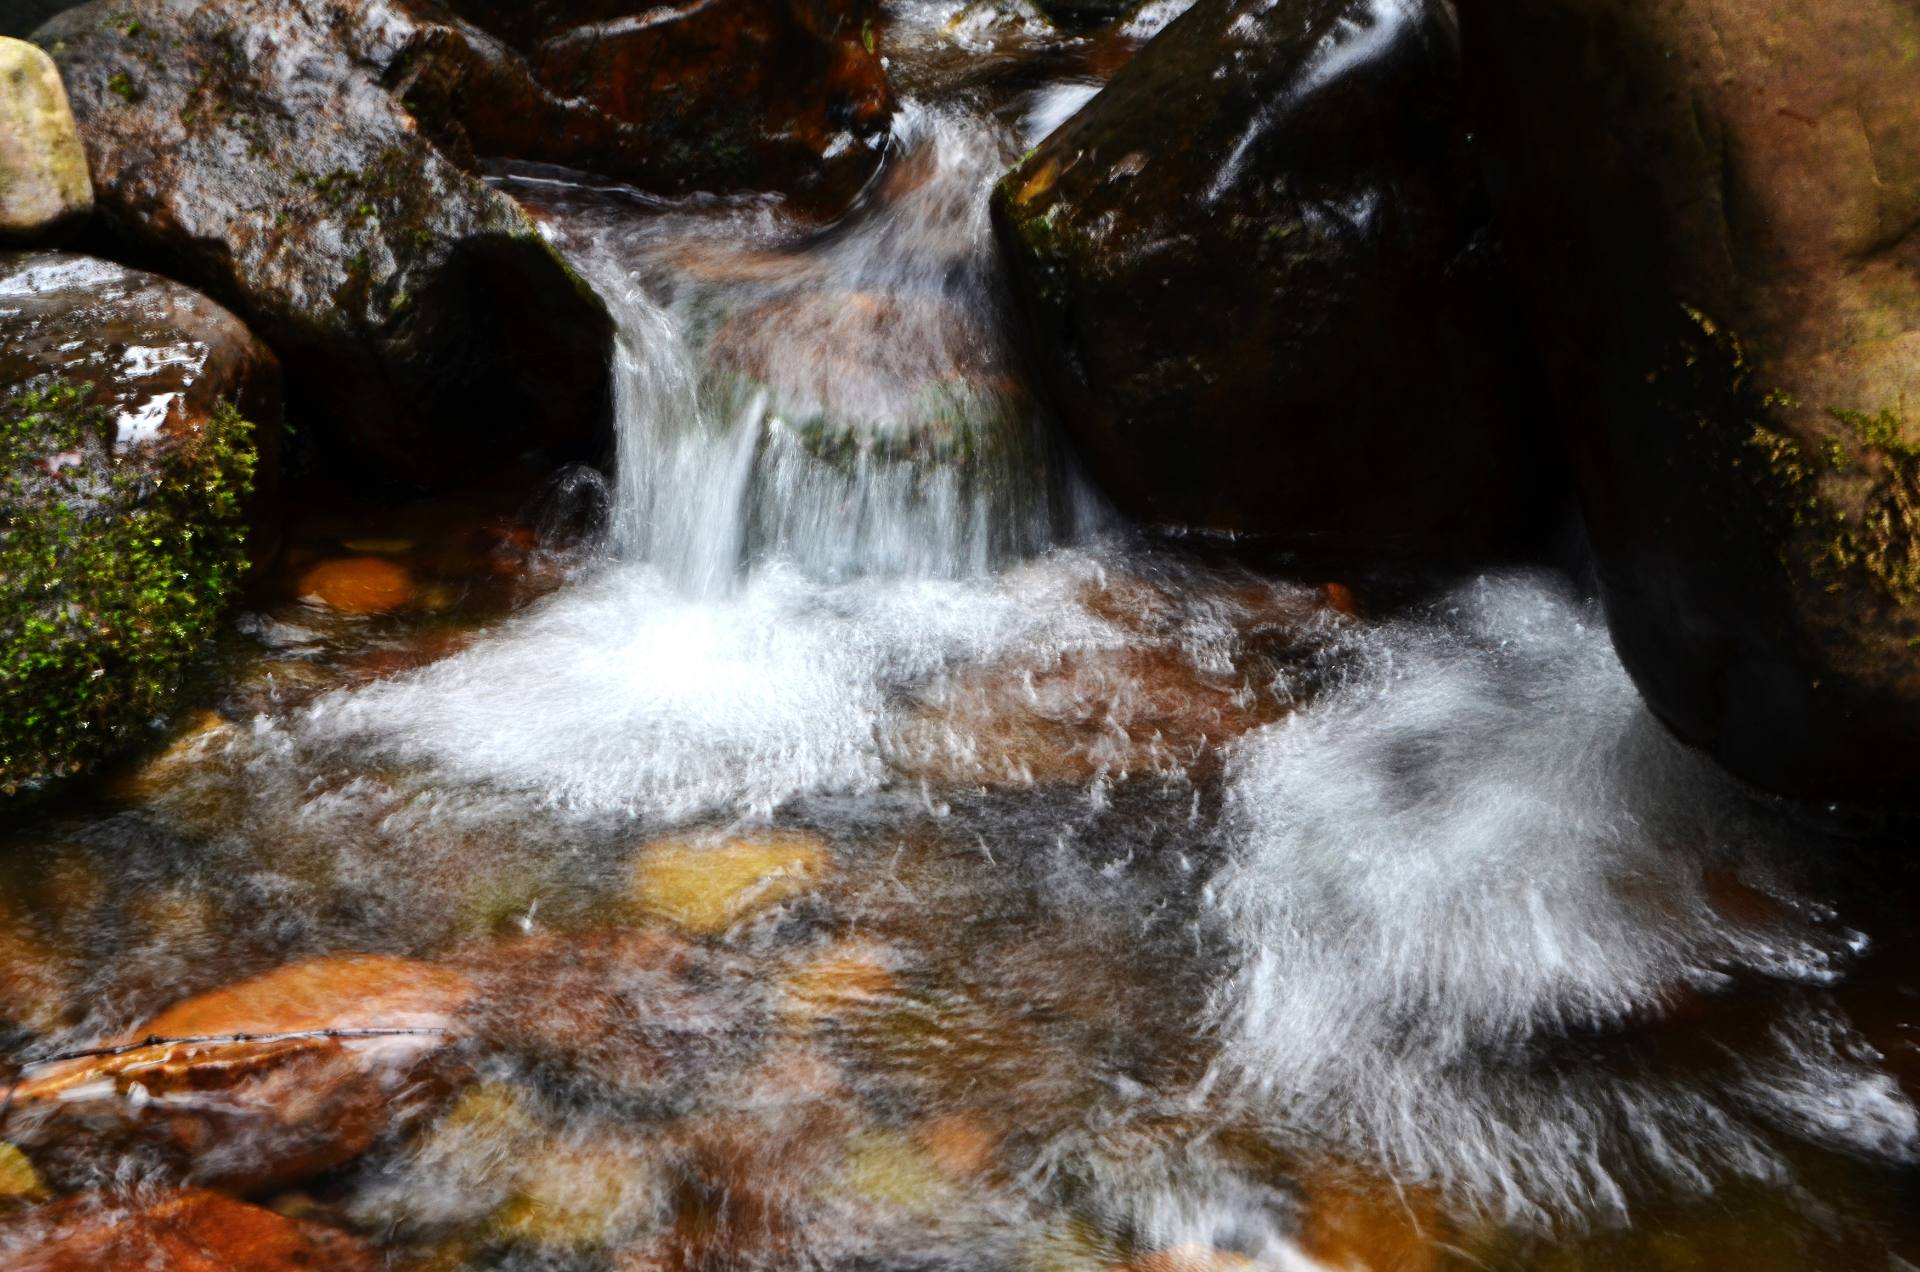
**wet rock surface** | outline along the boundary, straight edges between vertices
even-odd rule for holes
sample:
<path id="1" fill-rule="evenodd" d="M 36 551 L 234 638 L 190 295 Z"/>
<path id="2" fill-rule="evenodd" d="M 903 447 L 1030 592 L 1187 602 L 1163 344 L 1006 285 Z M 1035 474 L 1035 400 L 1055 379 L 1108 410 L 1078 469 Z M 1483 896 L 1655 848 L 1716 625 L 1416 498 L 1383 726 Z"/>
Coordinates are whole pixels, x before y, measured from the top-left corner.
<path id="1" fill-rule="evenodd" d="M 240 3 L 194 8 L 148 2 L 92 5 L 60 15 L 36 36 L 56 54 L 88 149 L 102 222 L 128 253 L 153 261 L 236 309 L 283 358 L 297 421 L 325 459 L 353 461 L 360 476 L 434 484 L 529 449 L 599 460 L 606 449 L 611 324 L 599 300 L 555 254 L 520 208 L 428 142 L 386 83 L 433 29 L 372 0 L 303 0 L 298 4 Z"/>
<path id="2" fill-rule="evenodd" d="M 158 277 L 84 257 L 46 252 L 0 258 L 0 471 L 5 528 L 0 530 L 0 716 L 0 789 L 36 787 L 143 741 L 153 721 L 172 711 L 181 687 L 229 607 L 249 564 L 271 551 L 272 474 L 280 407 L 280 372 L 275 358 L 237 319 L 202 295 Z"/>
<path id="3" fill-rule="evenodd" d="M 1506 227 L 1568 426 L 1615 642 L 1650 704 L 1675 730 L 1757 785 L 1812 798 L 1912 802 L 1920 777 L 1920 416 L 1920 168 L 1914 159 L 1920 90 L 1908 53 L 1920 39 L 1920 17 L 1905 3 L 1634 6 L 1602 0 L 1559 0 L 1538 6 L 1462 3 L 1460 12 Z"/>
<path id="4" fill-rule="evenodd" d="M 92 212 L 93 197 L 86 159 L 58 71 L 46 54 L 35 46 L 0 34 L 0 246 L 46 244 L 74 233 Z"/>
<path id="5" fill-rule="evenodd" d="M 1279 5 L 1203 0 L 1164 30 L 1092 100 L 1021 162 L 995 191 L 995 229 L 1031 330 L 1035 371 L 1096 476 L 1124 509 L 1155 523 L 1271 537 L 1312 557 L 1391 553 L 1437 556 L 1483 551 L 1530 527 L 1558 499 L 1549 428 L 1501 282 L 1502 263 L 1457 110 L 1460 81 L 1456 30 L 1444 4 L 1293 0 Z"/>
<path id="6" fill-rule="evenodd" d="M 590 170 L 660 193 L 782 191 L 816 213 L 835 214 L 845 207 L 879 166 L 893 105 L 878 43 L 879 5 L 871 0 L 716 0 L 650 8 L 616 0 L 581 0 L 526 6 L 498 0 L 451 0 L 455 12 L 505 41 L 530 69 L 533 85 L 518 109 L 468 98 L 446 102 L 448 114 L 482 155 L 538 160 Z"/>
<path id="7" fill-rule="evenodd" d="M 435 1072 L 474 992 L 472 982 L 456 970 L 373 956 L 343 956 L 299 964 L 177 1004 L 94 1054 L 30 1066 L 14 1088 L 1 1133 L 28 1152 L 43 1171 L 70 1186 L 111 1174 L 104 1166 L 116 1158 L 156 1164 L 175 1177 L 250 1194 L 267 1192 L 326 1172 L 358 1157 L 382 1136 L 428 1109 L 445 1089 L 445 1072 Z"/>
<path id="8" fill-rule="evenodd" d="M 196 1189 L 136 1200 L 84 1194 L 0 1228 L 0 1249 L 17 1272 L 89 1272 L 109 1268 L 163 1268 L 170 1272 L 293 1272 L 323 1268 L 331 1272 L 371 1272 L 380 1265 L 377 1256 L 356 1238 L 323 1225 L 297 1220 L 211 1192 Z"/>

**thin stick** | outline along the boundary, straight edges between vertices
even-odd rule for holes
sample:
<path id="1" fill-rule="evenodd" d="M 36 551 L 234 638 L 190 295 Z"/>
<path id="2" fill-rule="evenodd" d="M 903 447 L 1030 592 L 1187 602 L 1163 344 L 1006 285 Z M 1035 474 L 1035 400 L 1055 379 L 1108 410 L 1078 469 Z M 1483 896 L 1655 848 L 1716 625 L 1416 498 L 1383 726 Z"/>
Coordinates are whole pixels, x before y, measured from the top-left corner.
<path id="1" fill-rule="evenodd" d="M 271 1042 L 317 1039 L 335 1040 L 397 1036 L 444 1036 L 452 1031 L 445 1027 L 406 1027 L 335 1028 L 258 1034 L 246 1033 L 164 1037 L 155 1034 L 134 1042 L 55 1053 L 19 1062 L 0 1106 L 0 1128 L 4 1126 L 13 1106 L 17 1092 L 29 1069 L 79 1059 L 110 1058 L 153 1047 L 228 1043 Z"/>

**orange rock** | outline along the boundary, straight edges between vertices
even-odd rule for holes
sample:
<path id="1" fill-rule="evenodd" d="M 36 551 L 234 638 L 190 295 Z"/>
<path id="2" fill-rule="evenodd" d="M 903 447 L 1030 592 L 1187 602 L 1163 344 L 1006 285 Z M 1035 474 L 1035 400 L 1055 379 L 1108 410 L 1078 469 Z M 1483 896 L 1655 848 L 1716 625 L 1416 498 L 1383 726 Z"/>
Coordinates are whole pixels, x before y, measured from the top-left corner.
<path id="1" fill-rule="evenodd" d="M 344 613 L 364 615 L 389 612 L 405 606 L 414 596 L 414 581 L 408 570 L 391 561 L 375 555 L 328 560 L 306 571 L 296 587 L 299 596 Z"/>
<path id="2" fill-rule="evenodd" d="M 1397 1187 L 1390 1180 L 1331 1172 L 1301 1178 L 1303 1225 L 1298 1240 L 1308 1254 L 1332 1267 L 1363 1269 L 1367 1272 L 1427 1272 L 1441 1265 L 1435 1241 L 1444 1239 L 1449 1229 L 1440 1201 L 1428 1190 L 1415 1187 Z"/>
<path id="3" fill-rule="evenodd" d="M 1328 606 L 1343 615 L 1353 616 L 1359 613 L 1357 600 L 1351 586 L 1342 583 L 1330 582 L 1323 585 L 1321 590 Z"/>
<path id="4" fill-rule="evenodd" d="M 474 986 L 467 976 L 452 969 L 381 956 L 343 956 L 299 964 L 180 1003 L 108 1045 L 114 1052 L 27 1067 L 0 1133 L 24 1149 L 57 1181 L 100 1169 L 102 1156 L 124 1147 L 154 1150 L 185 1178 L 248 1192 L 269 1191 L 340 1166 L 361 1154 L 386 1130 L 418 1115 L 446 1090 L 446 1072 L 430 1062 L 442 1057 Z"/>
<path id="5" fill-rule="evenodd" d="M 979 1118 L 961 1114 L 950 1114 L 927 1121 L 918 1128 L 915 1138 L 936 1164 L 949 1173 L 959 1177 L 981 1174 L 994 1159 L 999 1147 L 999 1137 Z"/>
<path id="6" fill-rule="evenodd" d="M 897 994 L 898 985 L 887 949 L 857 941 L 839 941 L 789 971 L 782 984 L 785 1011 L 790 1017 L 802 1020 L 819 1019 L 888 1002 Z"/>
<path id="7" fill-rule="evenodd" d="M 293 1219 L 206 1190 L 176 1192 L 157 1201 L 125 1204 L 96 1194 L 78 1196 L 30 1215 L 0 1233 L 0 1261 L 13 1272 L 114 1272 L 147 1268 L 165 1272 L 372 1272 L 379 1265 L 372 1251 L 354 1237 L 312 1222 Z"/>

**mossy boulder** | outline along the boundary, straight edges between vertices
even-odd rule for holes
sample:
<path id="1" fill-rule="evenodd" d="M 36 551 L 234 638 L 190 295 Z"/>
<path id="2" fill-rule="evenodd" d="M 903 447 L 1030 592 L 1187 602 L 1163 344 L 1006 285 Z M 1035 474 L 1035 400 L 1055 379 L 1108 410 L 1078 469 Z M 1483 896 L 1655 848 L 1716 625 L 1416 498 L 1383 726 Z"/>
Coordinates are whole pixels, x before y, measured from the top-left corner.
<path id="1" fill-rule="evenodd" d="M 1388 5 L 1358 0 L 1201 0 L 1151 41 L 1083 109 L 1032 151 L 995 190 L 994 227 L 1028 326 L 1035 374 L 1097 477 L 1122 508 L 1151 523 L 1253 536 L 1319 561 L 1379 556 L 1466 557 L 1525 541 L 1560 498 L 1560 479 L 1533 365 L 1504 289 L 1503 263 L 1459 111 L 1460 61 L 1450 6 L 1437 0 Z"/>
<path id="2" fill-rule="evenodd" d="M 1779 0 L 1732 6 L 1695 0 L 1649 5 L 1624 0 L 1461 0 L 1461 23 L 1501 217 L 1570 438 L 1615 645 L 1653 709 L 1680 734 L 1763 788 L 1820 799 L 1920 802 L 1920 63 L 1920 11 L 1905 0 Z"/>
<path id="3" fill-rule="evenodd" d="M 0 246 L 45 244 L 70 235 L 91 215 L 93 200 L 87 162 L 57 69 L 44 51 L 24 41 L 0 37 Z"/>
<path id="4" fill-rule="evenodd" d="M 603 304 L 558 255 L 518 203 L 480 180 L 471 155 L 449 153 L 427 138 L 406 107 L 402 84 L 426 50 L 454 42 L 461 32 L 370 0 L 237 0 L 201 6 L 154 0 L 108 0 L 63 13 L 35 35 L 60 66 L 89 154 L 101 223 L 130 258 L 151 261 L 237 311 L 283 359 L 300 435 L 320 459 L 350 467 L 356 477 L 435 486 L 524 452 L 599 460 L 610 450 L 612 322 Z"/>
<path id="5" fill-rule="evenodd" d="M 231 315 L 176 284 L 87 258 L 43 254 L 0 259 L 0 650 L 0 793 L 30 792 L 145 740 L 174 708 L 248 571 L 248 534 L 262 515 L 255 479 L 262 434 L 270 445 L 280 406 L 275 359 Z"/>

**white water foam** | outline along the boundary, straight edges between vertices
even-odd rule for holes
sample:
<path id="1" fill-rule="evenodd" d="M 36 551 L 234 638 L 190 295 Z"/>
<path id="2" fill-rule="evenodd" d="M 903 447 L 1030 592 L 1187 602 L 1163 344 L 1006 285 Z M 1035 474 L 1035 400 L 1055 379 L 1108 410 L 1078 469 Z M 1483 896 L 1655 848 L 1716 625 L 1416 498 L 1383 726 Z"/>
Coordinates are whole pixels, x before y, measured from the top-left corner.
<path id="1" fill-rule="evenodd" d="M 1248 944 L 1244 966 L 1216 1005 L 1225 1047 L 1213 1077 L 1283 1133 L 1316 1135 L 1515 1217 L 1625 1208 L 1639 1183 L 1707 1189 L 1723 1171 L 1771 1179 L 1786 1169 L 1770 1135 L 1774 1130 L 1883 1159 L 1910 1160 L 1920 1147 L 1917 1113 L 1843 1020 L 1791 987 L 1830 984 L 1864 941 L 1794 895 L 1789 865 L 1797 848 L 1778 821 L 1649 717 L 1614 655 L 1598 614 L 1545 580 L 1487 579 L 1459 593 L 1442 618 L 1389 624 L 1360 636 L 1359 661 L 1342 685 L 1309 709 L 1242 741 L 1233 762 L 1225 828 L 1240 856 L 1216 883 L 1218 908 Z M 1656 1064 L 1610 1064 L 1563 1042 L 1571 1036 L 1616 1034 L 1665 1015 L 1681 999 L 1727 991 L 1737 979 L 1779 985 L 1777 1016 L 1748 1051 L 1705 1073 L 1669 1074 Z M 1716 905 L 1715 881 L 1765 901 L 1745 906 Z"/>

